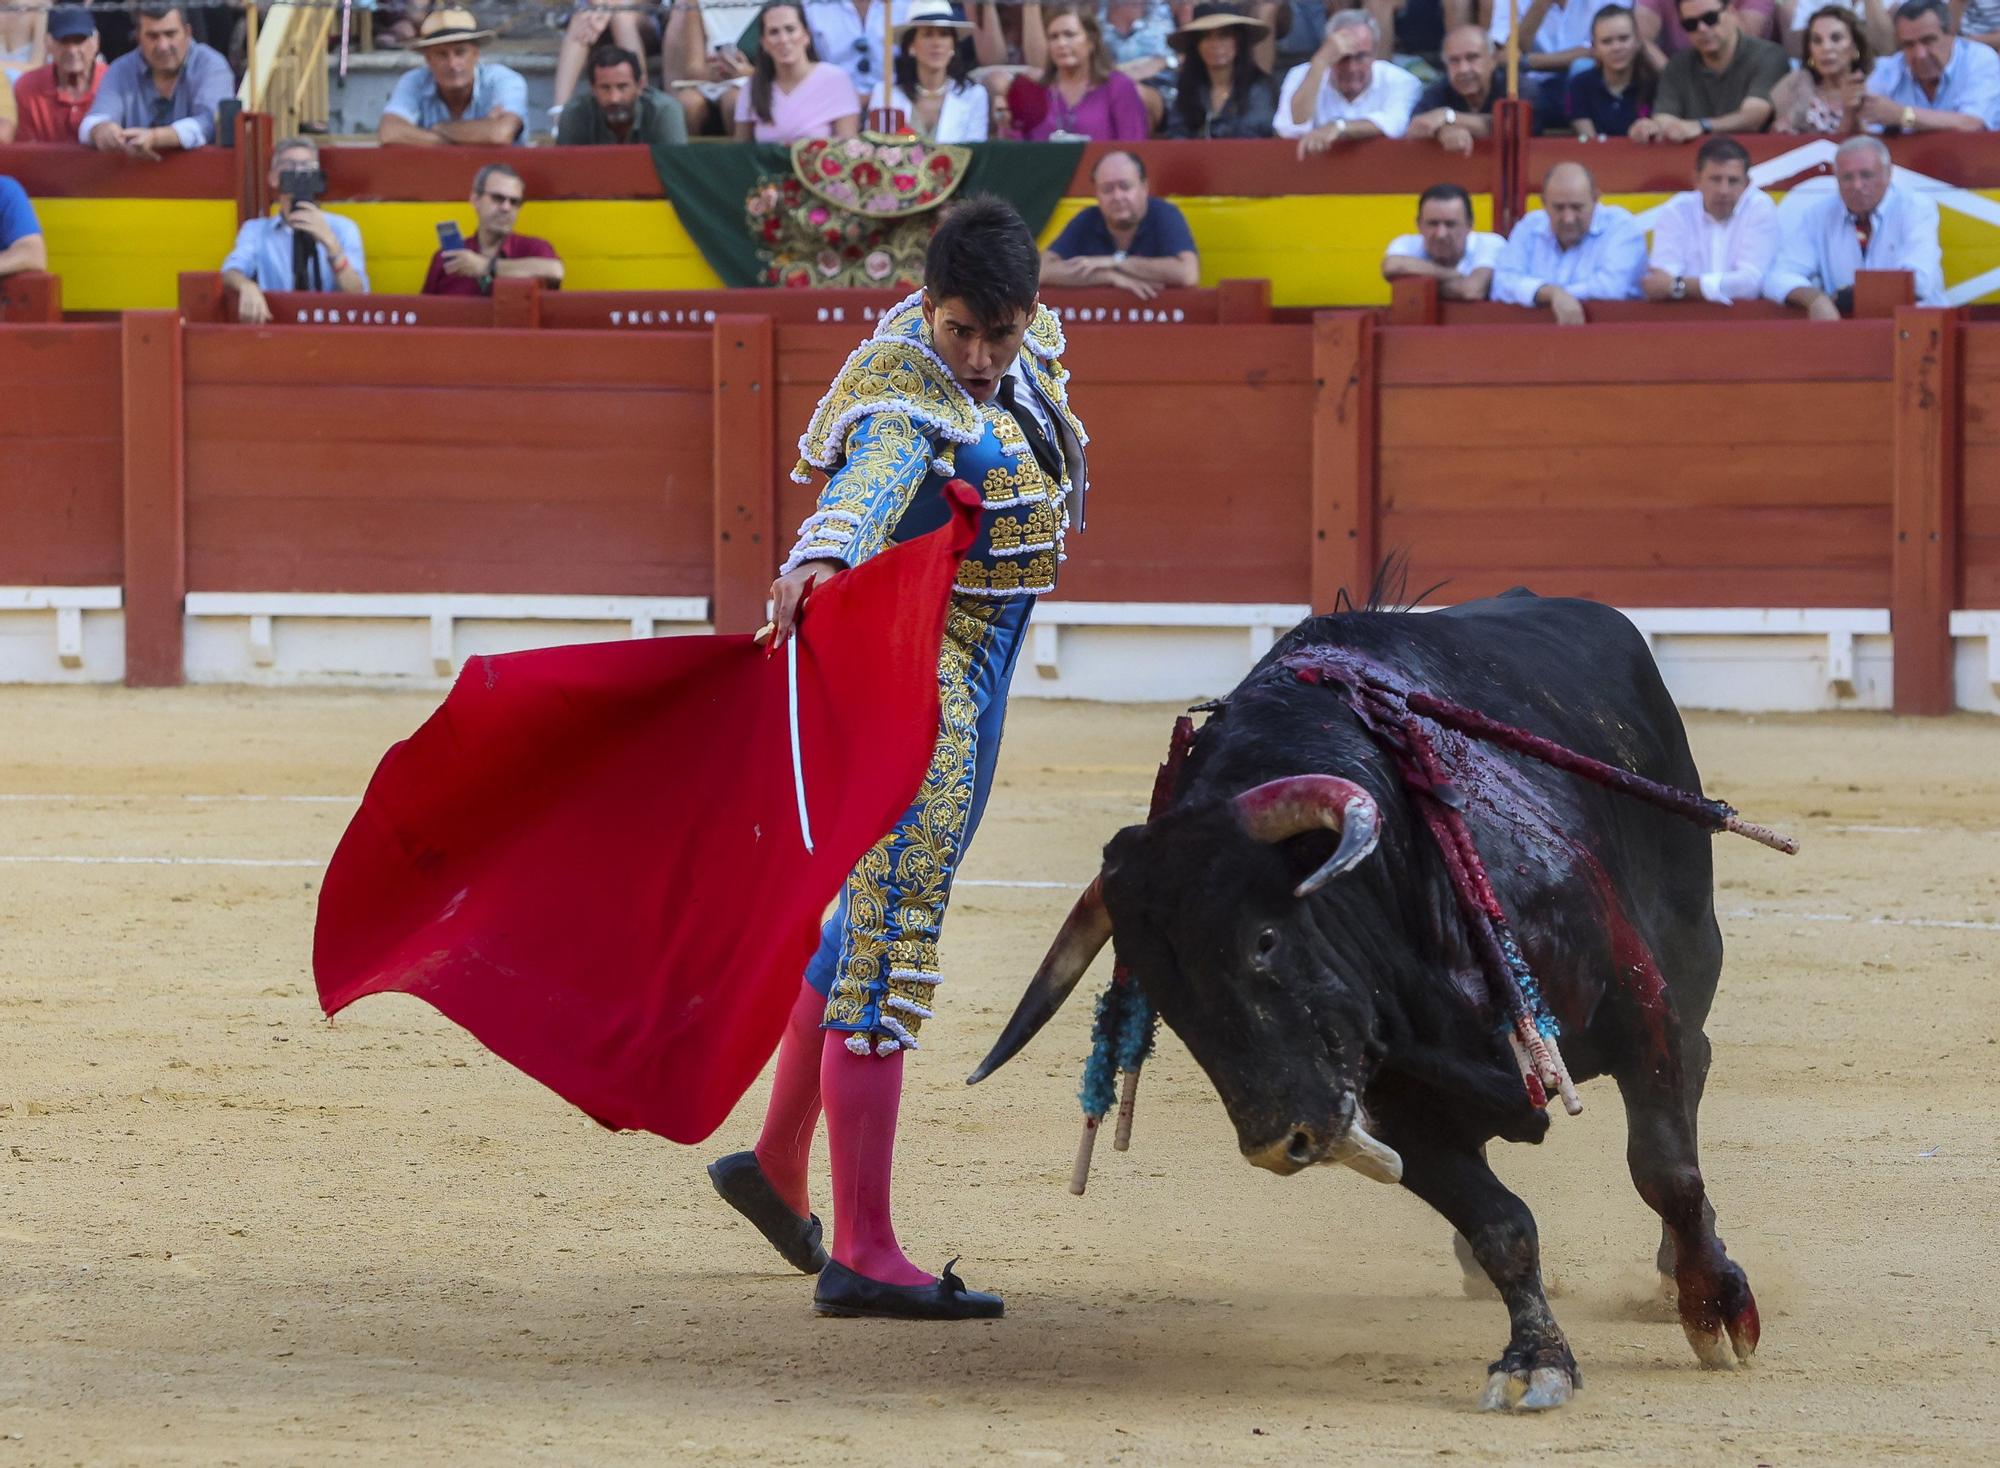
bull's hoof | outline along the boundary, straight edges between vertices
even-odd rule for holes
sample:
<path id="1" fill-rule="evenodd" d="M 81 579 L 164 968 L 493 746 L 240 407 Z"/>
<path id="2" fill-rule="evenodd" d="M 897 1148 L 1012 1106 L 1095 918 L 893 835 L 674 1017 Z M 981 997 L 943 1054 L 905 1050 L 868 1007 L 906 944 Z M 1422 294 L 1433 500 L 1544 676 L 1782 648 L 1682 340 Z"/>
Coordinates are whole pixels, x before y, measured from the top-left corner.
<path id="1" fill-rule="evenodd" d="M 1714 1305 L 1682 1311 L 1682 1325 L 1688 1341 L 1704 1368 L 1726 1370 L 1751 1362 L 1760 1341 L 1761 1323 L 1755 1299 L 1741 1270 L 1731 1262 L 1720 1281 L 1721 1301 Z M 1681 1296 L 1684 1307 L 1689 1299 L 1686 1291 Z"/>
<path id="2" fill-rule="evenodd" d="M 1552 1410 L 1569 1403 L 1577 1386 L 1571 1370 L 1558 1366 L 1545 1366 L 1527 1370 L 1495 1370 L 1491 1374 L 1479 1402 L 1479 1410 L 1528 1412 Z"/>

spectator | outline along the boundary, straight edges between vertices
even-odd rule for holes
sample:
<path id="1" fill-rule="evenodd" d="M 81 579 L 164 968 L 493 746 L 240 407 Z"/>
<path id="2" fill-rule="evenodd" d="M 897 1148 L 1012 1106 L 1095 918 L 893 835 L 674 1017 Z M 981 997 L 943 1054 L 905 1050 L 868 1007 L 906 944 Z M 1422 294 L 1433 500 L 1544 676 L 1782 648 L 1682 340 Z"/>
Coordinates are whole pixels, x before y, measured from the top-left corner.
<path id="1" fill-rule="evenodd" d="M 985 87 L 971 80 L 966 51 L 961 42 L 974 28 L 956 17 L 948 0 L 913 0 L 903 22 L 897 29 L 899 45 L 895 63 L 895 89 L 885 105 L 902 113 L 910 130 L 927 140 L 948 144 L 985 142 L 990 134 L 991 95 Z M 883 87 L 877 87 L 870 101 L 871 109 L 885 106 Z"/>
<path id="2" fill-rule="evenodd" d="M 615 47 L 632 56 L 636 62 L 635 87 L 644 88 L 647 78 L 644 62 L 645 44 L 640 31 L 640 10 L 628 2 L 615 10 L 603 4 L 585 4 L 573 9 L 558 50 L 550 113 L 559 121 L 576 92 L 577 84 L 590 73 L 596 53 L 604 47 Z"/>
<path id="3" fill-rule="evenodd" d="M 1769 94 L 1790 68 L 1783 49 L 1774 43 L 1743 34 L 1732 0 L 1678 0 L 1682 24 L 1692 40 L 1691 48 L 1671 58 L 1662 73 L 1651 116 L 1634 122 L 1626 136 L 1638 142 L 1686 142 L 1711 132 L 1752 132 L 1764 129 L 1774 113 Z"/>
<path id="4" fill-rule="evenodd" d="M 1845 136 L 1860 130 L 1861 109 L 1872 64 L 1871 44 L 1867 31 L 1846 6 L 1829 3 L 1813 14 L 1807 26 L 1805 61 L 1773 88 L 1774 131 L 1785 133 L 1823 133 Z"/>
<path id="5" fill-rule="evenodd" d="M 1008 89 L 1006 107 L 1017 135 L 1031 141 L 1047 140 L 1059 134 L 1096 140 L 1141 140 L 1150 135 L 1151 123 L 1137 84 L 1113 67 L 1094 10 L 1067 4 L 1052 9 L 1045 19 L 1038 5 L 1024 8 L 1025 47 L 1032 56 L 1039 35 L 1048 60 L 1039 84 L 1023 77 Z"/>
<path id="6" fill-rule="evenodd" d="M 689 135 L 727 137 L 732 135 L 737 93 L 755 69 L 738 42 L 756 23 L 758 5 L 737 0 L 709 0 L 704 5 L 670 5 L 661 45 L 661 64 L 676 102 L 682 107 Z"/>
<path id="7" fill-rule="evenodd" d="M 377 126 L 383 144 L 506 146 L 516 141 L 523 129 L 528 108 L 526 79 L 509 67 L 480 60 L 479 42 L 491 38 L 495 32 L 481 29 L 471 11 L 453 7 L 435 11 L 424 17 L 414 47 L 422 51 L 425 67 L 407 71 L 398 79 Z"/>
<path id="8" fill-rule="evenodd" d="M 1559 163 L 1549 171 L 1542 185 L 1544 208 L 1528 214 L 1516 225 L 1495 268 L 1492 299 L 1524 307 L 1548 306 L 1560 325 L 1584 323 L 1584 301 L 1636 299 L 1646 256 L 1645 236 L 1625 209 L 1600 203 L 1596 181 L 1583 164 Z"/>
<path id="9" fill-rule="evenodd" d="M 685 144 L 689 138 L 685 114 L 679 103 L 658 90 L 644 85 L 640 58 L 625 49 L 610 45 L 598 48 L 589 59 L 589 89 L 572 97 L 561 113 L 556 142 L 562 145 L 604 145 L 637 144 L 652 146 Z"/>
<path id="10" fill-rule="evenodd" d="M 878 7 L 882 0 L 805 0 L 801 10 L 818 58 L 846 73 L 858 97 L 863 95 L 877 84 L 889 66 L 882 52 L 884 30 L 882 13 Z M 901 11 L 908 0 L 892 6 Z"/>
<path id="11" fill-rule="evenodd" d="M 1634 0 L 1635 18 L 1642 41 L 1655 55 L 1655 67 L 1663 67 L 1666 60 L 1689 49 L 1691 41 L 1681 23 L 1676 0 Z M 1737 7 L 1739 21 L 1745 33 L 1755 38 L 1780 41 L 1781 22 L 1777 13 L 1785 7 L 1789 0 L 1738 0 Z M 1870 4 L 1879 4 L 1881 0 L 1865 0 Z"/>
<path id="12" fill-rule="evenodd" d="M 1150 198 L 1143 161 L 1131 152 L 1113 151 L 1100 158 L 1092 175 L 1098 202 L 1075 216 L 1042 256 L 1042 284 L 1058 286 L 1116 286 L 1147 300 L 1169 287 L 1193 287 L 1200 282 L 1195 241 L 1183 215 L 1170 201 Z"/>
<path id="13" fill-rule="evenodd" d="M 42 66 L 45 61 L 46 16 L 43 9 L 32 0 L 16 0 L 11 8 L 0 8 L 0 96 L 4 96 L 8 87 L 17 84 L 25 74 Z"/>
<path id="14" fill-rule="evenodd" d="M 496 278 L 525 278 L 542 280 L 550 289 L 560 289 L 566 268 L 548 241 L 513 232 L 526 194 L 520 174 L 504 163 L 485 164 L 475 175 L 471 199 L 478 222 L 475 238 L 462 249 L 441 249 L 431 258 L 422 294 L 471 296 L 491 293 Z"/>
<path id="15" fill-rule="evenodd" d="M 16 141 L 26 143 L 77 143 L 83 120 L 94 104 L 106 68 L 99 56 L 99 37 L 90 11 L 81 6 L 59 6 L 49 15 L 47 39 L 50 64 L 23 74 L 15 89 L 21 119 Z"/>
<path id="16" fill-rule="evenodd" d="M 1173 50 L 1169 40 L 1176 26 L 1164 0 L 1104 0 L 1101 25 L 1104 42 L 1113 68 L 1138 84 L 1140 98 L 1146 107 L 1150 129 L 1157 130 L 1174 98 L 1177 75 L 1172 66 Z"/>
<path id="17" fill-rule="evenodd" d="M 1565 112 L 1573 132 L 1582 140 L 1626 136 L 1634 122 L 1650 116 L 1660 76 L 1649 51 L 1640 41 L 1634 11 L 1622 5 L 1608 5 L 1593 17 L 1591 33 L 1593 64 L 1572 73 L 1567 84 Z"/>
<path id="18" fill-rule="evenodd" d="M 2000 127 L 2000 55 L 1984 44 L 1962 43 L 1950 33 L 1948 10 L 1943 0 L 1908 0 L 1893 13 L 1896 54 L 1876 61 L 1861 108 L 1862 123 L 1908 133 L 1923 131 L 1975 132 Z"/>
<path id="19" fill-rule="evenodd" d="M 1591 59 L 1591 29 L 1596 13 L 1612 0 L 1535 0 L 1521 7 L 1520 20 L 1522 33 L 1520 66 L 1523 72 L 1534 72 L 1542 85 L 1560 88 L 1563 75 L 1578 63 Z M 1511 7 L 1507 0 L 1485 0 L 1491 10 L 1487 31 L 1495 47 L 1505 47 L 1511 28 Z"/>
<path id="20" fill-rule="evenodd" d="M 1276 82 L 1256 62 L 1255 51 L 1269 33 L 1269 26 L 1231 5 L 1206 0 L 1195 7 L 1190 21 L 1170 38 L 1183 57 L 1173 102 L 1167 113 L 1165 136 L 1178 139 L 1266 138 L 1272 136 L 1276 104 Z"/>
<path id="21" fill-rule="evenodd" d="M 1437 184 L 1428 189 L 1420 196 L 1417 214 L 1418 233 L 1398 236 L 1389 243 L 1381 268 L 1384 279 L 1392 281 L 1400 277 L 1428 277 L 1438 280 L 1438 295 L 1447 300 L 1475 301 L 1487 299 L 1495 267 L 1507 242 L 1501 235 L 1474 230 L 1471 198 L 1465 190 L 1456 184 Z"/>
<path id="22" fill-rule="evenodd" d="M 1865 37 L 1871 54 L 1879 56 L 1895 48 L 1889 7 L 1881 0 L 1776 0 L 1774 25 L 1768 37 L 1784 45 L 1789 55 L 1803 59 L 1806 51 L 1811 18 L 1830 2 L 1854 17 L 1858 34 Z M 1969 24 L 1972 9 L 1984 5 L 1991 9 L 2000 25 L 2000 0 L 1973 0 L 1966 13 Z M 1744 4 L 1739 0 L 1746 28 L 1750 29 L 1750 16 Z M 1751 34 L 1766 34 L 1752 29 Z"/>
<path id="23" fill-rule="evenodd" d="M 46 244 L 27 193 L 15 179 L 0 174 L 0 277 L 28 271 L 45 271 L 47 267 Z"/>
<path id="24" fill-rule="evenodd" d="M 1696 154 L 1694 191 L 1677 194 L 1662 207 L 1654 223 L 1650 265 L 1642 281 L 1643 295 L 1650 301 L 1704 300 L 1725 305 L 1759 298 L 1777 246 L 1777 208 L 1769 196 L 1749 183 L 1749 153 L 1734 138 L 1718 137 L 1706 140 Z"/>
<path id="25" fill-rule="evenodd" d="M 1492 112 L 1497 101 L 1506 94 L 1505 77 L 1495 78 L 1497 58 L 1491 39 L 1480 27 L 1467 25 L 1453 29 L 1444 39 L 1442 57 L 1446 75 L 1428 86 L 1420 96 L 1405 135 L 1415 139 L 1435 139 L 1447 153 L 1471 155 L 1474 139 L 1492 136 Z"/>
<path id="26" fill-rule="evenodd" d="M 1451 24 L 1470 22 L 1474 9 L 1473 0 L 1364 0 L 1364 6 L 1375 20 L 1379 31 L 1389 35 L 1394 64 L 1404 67 L 1424 81 L 1435 80 L 1440 73 L 1442 48 Z"/>
<path id="27" fill-rule="evenodd" d="M 265 294 L 270 291 L 324 291 L 365 294 L 369 289 L 361 233 L 351 219 L 323 211 L 315 201 L 323 184 L 316 145 L 303 137 L 281 141 L 273 150 L 268 182 L 276 197 L 275 214 L 243 222 L 222 268 L 223 280 L 236 293 L 238 320 L 260 325 L 273 319 Z"/>
<path id="28" fill-rule="evenodd" d="M 203 147 L 215 141 L 217 107 L 235 94 L 235 83 L 228 63 L 218 51 L 193 40 L 183 8 L 177 4 L 150 4 L 139 9 L 137 21 L 137 48 L 108 65 L 90 109 L 79 126 L 78 140 L 108 152 L 121 152 L 129 157 L 156 160 L 163 151 Z"/>
<path id="29" fill-rule="evenodd" d="M 1764 284 L 1766 298 L 1804 310 L 1812 320 L 1834 320 L 1851 313 L 1854 277 L 1858 270 L 1905 270 L 1913 275 L 1916 300 L 1922 305 L 1944 304 L 1938 208 L 1929 197 L 1891 183 L 1892 164 L 1885 144 L 1866 134 L 1844 141 L 1835 155 L 1836 194 L 1793 192 L 1779 212 L 1779 249 Z"/>
<path id="30" fill-rule="evenodd" d="M 758 51 L 749 83 L 737 92 L 734 129 L 737 139 L 788 144 L 802 139 L 855 137 L 859 132 L 861 100 L 846 71 L 820 60 L 800 0 L 771 0 L 758 13 Z"/>
<path id="31" fill-rule="evenodd" d="M 1320 152 L 1344 142 L 1404 135 L 1422 85 L 1407 71 L 1374 58 L 1380 41 L 1377 23 L 1365 10 L 1339 11 L 1327 20 L 1324 42 L 1309 62 L 1293 68 L 1284 78 L 1274 128 L 1279 136 L 1299 139 L 1299 156 Z"/>

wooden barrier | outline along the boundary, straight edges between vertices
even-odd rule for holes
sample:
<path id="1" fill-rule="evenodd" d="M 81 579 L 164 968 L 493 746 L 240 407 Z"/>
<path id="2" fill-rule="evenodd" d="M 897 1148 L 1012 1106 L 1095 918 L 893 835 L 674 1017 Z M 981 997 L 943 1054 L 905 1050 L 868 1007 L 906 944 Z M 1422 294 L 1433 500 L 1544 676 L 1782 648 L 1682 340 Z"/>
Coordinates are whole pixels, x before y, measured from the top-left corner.
<path id="1" fill-rule="evenodd" d="M 1401 326 L 1438 325 L 1556 325 L 1552 314 L 1544 308 L 1525 308 L 1494 301 L 1447 301 L 1440 297 L 1435 279 L 1404 276 L 1392 281 L 1388 323 Z M 1620 322 L 1665 325 L 1696 322 L 1803 321 L 1803 311 L 1767 300 L 1749 300 L 1730 305 L 1695 300 L 1677 302 L 1583 301 L 1586 320 L 1592 324 Z M 1901 309 L 1914 305 L 1914 278 L 1906 271 L 1861 271 L 1856 274 L 1853 319 L 1893 319 Z"/>
<path id="2" fill-rule="evenodd" d="M 1325 313 L 1308 325 L 1078 326 L 1068 360 L 1092 436 L 1089 526 L 1071 542 L 1064 600 L 1330 605 L 1338 587 L 1360 594 L 1385 552 L 1408 551 L 1417 588 L 1443 581 L 1435 600 L 1461 600 L 1518 584 L 1635 607 L 1890 608 L 1899 710 L 1936 711 L 1952 705 L 1951 612 L 2000 606 L 2000 398 L 2000 327 L 1907 307 L 1892 320 L 1611 322 L 1562 334 L 1510 325 L 1404 326 L 1363 313 Z M 379 327 L 242 330 L 165 312 L 129 314 L 122 325 L 16 326 L 0 331 L 0 363 L 16 410 L 0 421 L 0 585 L 124 585 L 129 679 L 165 683 L 179 678 L 184 594 L 449 593 L 710 597 L 717 626 L 747 631 L 814 490 L 788 481 L 794 440 L 859 330 L 734 313 L 701 330 L 641 332 Z"/>

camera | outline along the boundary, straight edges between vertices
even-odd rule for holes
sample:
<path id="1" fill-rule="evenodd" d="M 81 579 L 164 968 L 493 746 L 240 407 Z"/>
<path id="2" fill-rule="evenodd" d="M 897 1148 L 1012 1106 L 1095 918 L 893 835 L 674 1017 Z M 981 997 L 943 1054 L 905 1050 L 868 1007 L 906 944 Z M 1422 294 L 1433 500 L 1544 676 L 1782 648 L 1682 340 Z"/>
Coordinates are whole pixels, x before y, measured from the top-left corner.
<path id="1" fill-rule="evenodd" d="M 326 181 L 323 173 L 318 167 L 302 169 L 287 169 L 280 172 L 278 182 L 278 192 L 289 197 L 296 203 L 316 204 L 325 191 Z"/>

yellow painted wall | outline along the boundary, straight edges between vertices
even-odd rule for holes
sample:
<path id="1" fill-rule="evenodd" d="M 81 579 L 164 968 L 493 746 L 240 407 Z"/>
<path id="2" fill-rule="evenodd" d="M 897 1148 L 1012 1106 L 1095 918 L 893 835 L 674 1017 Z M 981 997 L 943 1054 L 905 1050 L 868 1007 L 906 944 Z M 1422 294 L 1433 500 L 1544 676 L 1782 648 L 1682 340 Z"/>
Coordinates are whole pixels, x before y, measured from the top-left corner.
<path id="1" fill-rule="evenodd" d="M 1270 278 L 1276 305 L 1387 303 L 1389 293 L 1378 268 L 1387 239 L 1414 229 L 1416 196 L 1412 194 L 1178 198 L 1200 246 L 1204 285 L 1226 278 Z M 62 275 L 65 307 L 87 311 L 173 307 L 179 272 L 218 268 L 235 235 L 234 207 L 222 200 L 48 198 L 36 201 L 55 273 Z M 530 202 L 519 228 L 550 240 L 564 259 L 571 289 L 714 289 L 721 285 L 668 205 L 656 200 Z M 463 202 L 337 204 L 362 230 L 373 287 L 383 293 L 415 293 L 436 245 L 435 224 L 453 219 L 469 236 L 475 220 Z M 1948 284 L 2000 267 L 2000 229 L 1944 208 L 1941 227 Z M 1042 242 L 1051 241 L 1088 200 L 1064 199 L 1050 221 Z M 1606 196 L 1634 212 L 1654 206 L 1667 195 Z M 1491 228 L 1491 199 L 1475 196 L 1476 225 Z"/>

